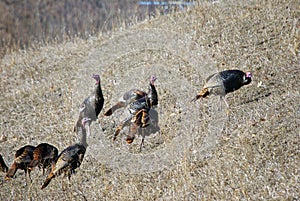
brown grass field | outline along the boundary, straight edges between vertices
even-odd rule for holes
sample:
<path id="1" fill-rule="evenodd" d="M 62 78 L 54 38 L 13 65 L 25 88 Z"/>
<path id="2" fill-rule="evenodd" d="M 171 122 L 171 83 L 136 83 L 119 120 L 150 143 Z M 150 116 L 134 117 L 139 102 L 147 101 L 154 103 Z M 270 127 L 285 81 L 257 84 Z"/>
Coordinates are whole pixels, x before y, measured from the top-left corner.
<path id="1" fill-rule="evenodd" d="M 93 73 L 99 73 L 105 98 L 104 111 L 117 101 L 124 91 L 135 87 L 147 90 L 149 75 L 154 74 L 158 77 L 157 86 L 159 97 L 159 105 L 151 114 L 152 119 L 157 121 L 159 129 L 146 129 L 142 131 L 146 133 L 145 145 L 142 151 L 138 151 L 141 135 L 137 135 L 133 144 L 127 145 L 125 141 L 126 129 L 121 132 L 116 141 L 112 143 L 112 138 L 116 124 L 126 116 L 127 110 L 121 110 L 109 117 L 104 117 L 103 112 L 99 115 L 98 122 L 92 124 L 87 150 L 83 163 L 70 180 L 61 176 L 54 179 L 45 190 L 39 190 L 45 178 L 40 170 L 36 169 L 31 173 L 32 183 L 27 179 L 23 171 L 18 171 L 12 180 L 5 181 L 1 172 L 0 187 L 0 200 L 300 200 L 299 176 L 300 146 L 300 89 L 299 78 L 300 68 L 299 54 L 300 40 L 300 6 L 297 0 L 247 1 L 228 0 L 215 3 L 201 1 L 194 8 L 161 16 L 138 23 L 128 28 L 117 30 L 109 34 L 102 34 L 85 39 L 74 38 L 60 43 L 50 44 L 38 48 L 16 51 L 6 55 L 1 59 L 0 102 L 0 152 L 8 166 L 12 163 L 15 151 L 26 144 L 37 145 L 43 141 L 55 145 L 60 151 L 77 140 L 72 130 L 78 113 L 78 105 L 92 92 L 94 82 L 91 77 Z M 190 102 L 200 89 L 207 75 L 225 69 L 239 69 L 252 72 L 254 77 L 252 83 L 227 96 L 229 110 L 215 95 L 195 103 Z"/>

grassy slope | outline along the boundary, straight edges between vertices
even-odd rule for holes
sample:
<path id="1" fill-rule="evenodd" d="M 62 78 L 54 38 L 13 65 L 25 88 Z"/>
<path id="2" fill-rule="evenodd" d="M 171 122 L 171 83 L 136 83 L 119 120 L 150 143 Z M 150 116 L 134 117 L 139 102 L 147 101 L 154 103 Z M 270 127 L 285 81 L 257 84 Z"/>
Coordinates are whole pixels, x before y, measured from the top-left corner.
<path id="1" fill-rule="evenodd" d="M 210 157 L 196 161 L 189 152 L 172 168 L 152 173 L 138 174 L 130 174 L 119 172 L 94 159 L 91 155 L 87 154 L 81 168 L 71 179 L 72 184 L 66 188 L 67 182 L 63 183 L 61 178 L 55 179 L 45 191 L 39 190 L 43 177 L 39 171 L 34 171 L 32 185 L 24 186 L 24 173 L 17 173 L 16 178 L 9 182 L 1 181 L 1 200 L 38 199 L 77 200 L 101 198 L 109 200 L 149 200 L 160 199 L 167 200 L 210 199 L 223 200 L 288 200 L 299 199 L 299 190 L 297 186 L 299 174 L 299 28 L 299 13 L 297 1 L 229 1 L 225 3 L 207 4 L 202 3 L 196 9 L 168 16 L 162 16 L 149 22 L 140 23 L 131 29 L 141 31 L 151 28 L 166 30 L 186 35 L 198 44 L 213 61 L 214 68 L 219 70 L 233 68 L 253 71 L 254 79 L 252 84 L 228 96 L 228 101 L 231 106 L 220 138 Z M 75 136 L 71 131 L 79 102 L 88 94 L 93 81 L 88 78 L 93 71 L 98 70 L 103 74 L 102 81 L 107 99 L 106 108 L 111 104 L 113 86 L 111 80 L 123 76 L 116 74 L 118 70 L 110 72 L 107 67 L 93 66 L 100 58 L 94 58 L 90 52 L 95 52 L 106 44 L 107 38 L 102 36 L 85 41 L 77 40 L 53 46 L 47 46 L 35 51 L 19 52 L 4 57 L 1 66 L 1 108 L 0 113 L 1 133 L 7 136 L 7 141 L 1 143 L 0 152 L 9 164 L 16 149 L 28 143 L 37 144 L 45 140 L 61 149 L 75 141 Z M 121 68 L 116 60 L 106 61 L 110 67 Z M 199 78 L 191 86 L 196 89 L 201 86 L 203 78 Z M 141 60 L 139 55 L 132 54 L 128 61 Z M 192 122 L 198 122 L 194 114 L 185 116 Z M 115 47 L 106 53 L 113 55 L 119 48 L 117 43 Z M 200 135 L 208 131 L 199 129 L 194 135 Z M 202 109 L 201 103 L 193 105 L 198 111 Z M 84 78 L 89 83 L 78 86 Z M 168 64 L 176 66 L 176 62 L 171 59 Z M 166 81 L 161 79 L 159 83 L 163 86 Z M 202 145 L 195 143 L 193 149 Z M 194 51 L 188 46 L 186 51 Z M 169 101 L 166 97 L 160 101 Z M 158 61 L 163 60 L 155 55 Z M 202 67 L 192 66 L 196 69 Z M 163 91 L 159 91 L 163 97 Z M 172 135 L 172 130 L 168 134 Z"/>

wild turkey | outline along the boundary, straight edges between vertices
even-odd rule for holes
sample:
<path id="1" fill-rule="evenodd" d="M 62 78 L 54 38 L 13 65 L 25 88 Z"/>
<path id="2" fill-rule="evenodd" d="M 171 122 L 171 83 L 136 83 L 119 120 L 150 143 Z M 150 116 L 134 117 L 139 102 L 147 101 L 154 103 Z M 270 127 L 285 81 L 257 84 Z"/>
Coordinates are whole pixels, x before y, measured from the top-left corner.
<path id="1" fill-rule="evenodd" d="M 8 180 L 12 178 L 15 174 L 18 168 L 19 169 L 24 170 L 25 174 L 27 174 L 27 172 L 30 179 L 30 174 L 31 170 L 28 167 L 31 162 L 33 159 L 33 152 L 35 148 L 36 147 L 29 145 L 27 145 L 17 150 L 15 154 L 14 160 L 11 166 L 8 170 L 6 174 L 5 179 Z"/>
<path id="2" fill-rule="evenodd" d="M 29 168 L 31 171 L 34 167 L 39 166 L 43 171 L 43 176 L 44 174 L 44 170 L 49 168 L 54 160 L 57 158 L 58 153 L 58 149 L 52 145 L 51 145 L 47 143 L 41 143 L 34 149 L 33 154 L 33 159 L 29 165 Z"/>
<path id="3" fill-rule="evenodd" d="M 146 96 L 148 96 L 152 101 L 152 105 L 157 105 L 158 103 L 157 96 L 157 92 L 154 83 L 157 78 L 153 75 L 152 75 L 150 79 L 149 89 L 149 93 L 148 94 L 145 92 L 138 89 L 132 89 L 126 92 L 120 100 L 113 106 L 108 110 L 106 111 L 104 115 L 107 116 L 109 116 L 113 114 L 113 112 L 120 108 L 125 107 L 133 102 L 134 102 Z"/>
<path id="4" fill-rule="evenodd" d="M 226 70 L 211 75 L 206 79 L 206 83 L 202 89 L 199 93 L 192 101 L 197 101 L 200 97 L 204 98 L 211 94 L 219 95 L 221 99 L 223 99 L 228 108 L 228 104 L 226 100 L 225 95 L 238 89 L 245 85 L 248 85 L 252 80 L 252 74 L 253 73 L 249 72 L 244 73 L 243 71 L 237 70 Z"/>
<path id="5" fill-rule="evenodd" d="M 4 160 L 1 154 L 0 155 L 0 171 L 1 171 L 6 173 L 8 170 L 8 168 L 4 161 Z"/>
<path id="6" fill-rule="evenodd" d="M 68 176 L 68 180 L 72 176 L 70 175 L 74 173 L 76 168 L 78 168 L 81 164 L 83 160 L 86 149 L 87 148 L 86 135 L 90 136 L 90 130 L 89 126 L 91 119 L 89 118 L 84 117 L 82 120 L 82 126 L 79 127 L 78 134 L 80 138 L 80 142 L 77 143 L 68 147 L 62 151 L 54 162 L 53 162 L 51 171 L 48 175 L 41 188 L 42 189 L 43 189 L 48 186 L 48 185 L 53 178 L 63 173 Z"/>
<path id="7" fill-rule="evenodd" d="M 116 137 L 125 126 L 129 126 L 129 135 L 128 133 L 126 140 L 128 144 L 132 143 L 139 128 L 143 128 L 147 127 L 150 123 L 150 119 L 149 112 L 152 107 L 153 106 L 158 104 L 158 97 L 156 89 L 154 83 L 156 79 L 156 77 L 155 76 L 151 76 L 149 89 L 149 93 L 148 95 L 141 98 L 130 103 L 129 108 L 129 112 L 130 112 L 129 116 L 122 121 L 117 127 L 113 140 L 116 140 Z M 140 147 L 140 148 L 143 146 L 144 142 L 144 135 L 142 135 L 142 141 Z"/>
<path id="8" fill-rule="evenodd" d="M 74 132 L 76 132 L 81 125 L 81 122 L 82 118 L 87 117 L 91 119 L 91 121 L 96 121 L 98 116 L 100 113 L 103 107 L 104 103 L 104 99 L 102 91 L 101 86 L 100 76 L 97 74 L 95 74 L 91 77 L 94 78 L 96 81 L 96 86 L 94 92 L 88 97 L 84 100 L 80 107 L 79 112 L 80 113 L 78 119 L 74 128 Z"/>

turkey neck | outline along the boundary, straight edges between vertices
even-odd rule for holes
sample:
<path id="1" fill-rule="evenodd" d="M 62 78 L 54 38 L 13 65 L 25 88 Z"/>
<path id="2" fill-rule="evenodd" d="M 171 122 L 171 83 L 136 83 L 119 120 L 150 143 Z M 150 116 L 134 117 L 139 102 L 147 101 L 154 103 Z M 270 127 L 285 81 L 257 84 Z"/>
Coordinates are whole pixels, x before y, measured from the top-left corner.
<path id="1" fill-rule="evenodd" d="M 151 106 L 153 105 L 157 105 L 158 103 L 158 97 L 156 89 L 154 84 L 150 83 L 149 86 L 149 94 L 148 96 L 151 102 Z"/>
<path id="2" fill-rule="evenodd" d="M 100 81 L 95 85 L 97 85 L 96 88 L 95 92 L 96 96 L 96 101 L 100 101 L 98 100 L 103 98 L 103 95 L 101 87 Z"/>
<path id="3" fill-rule="evenodd" d="M 89 136 L 90 129 L 89 128 L 88 122 L 87 125 L 86 124 L 84 128 L 83 125 L 80 133 L 79 131 L 79 136 L 80 142 L 78 143 L 81 143 L 86 149 L 88 145 L 87 142 L 87 132 Z"/>

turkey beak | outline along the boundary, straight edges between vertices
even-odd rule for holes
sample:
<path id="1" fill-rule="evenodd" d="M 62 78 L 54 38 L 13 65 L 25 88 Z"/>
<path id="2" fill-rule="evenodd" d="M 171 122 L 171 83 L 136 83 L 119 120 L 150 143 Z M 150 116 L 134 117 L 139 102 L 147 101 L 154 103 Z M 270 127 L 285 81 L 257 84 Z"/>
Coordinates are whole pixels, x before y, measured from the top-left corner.
<path id="1" fill-rule="evenodd" d="M 154 75 L 152 75 L 150 79 L 151 84 L 155 85 L 154 84 L 154 83 L 157 79 L 158 78 Z"/>
<path id="2" fill-rule="evenodd" d="M 99 84 L 100 80 L 99 75 L 95 74 L 93 74 L 92 78 L 96 80 L 96 85 Z"/>

